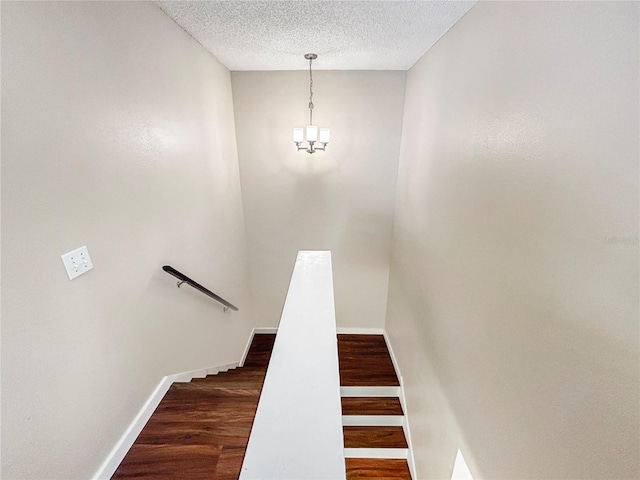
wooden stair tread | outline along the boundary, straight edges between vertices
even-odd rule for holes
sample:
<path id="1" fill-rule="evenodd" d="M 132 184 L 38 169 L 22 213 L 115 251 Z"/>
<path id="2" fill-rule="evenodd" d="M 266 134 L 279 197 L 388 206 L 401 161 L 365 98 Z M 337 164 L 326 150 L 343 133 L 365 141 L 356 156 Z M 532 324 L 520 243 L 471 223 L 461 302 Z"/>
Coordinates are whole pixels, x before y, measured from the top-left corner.
<path id="1" fill-rule="evenodd" d="M 182 385 L 203 386 L 205 389 L 207 385 L 214 389 L 217 386 L 250 387 L 263 382 L 265 374 L 264 372 L 260 373 L 256 372 L 248 372 L 245 374 L 239 373 L 232 375 L 223 374 L 218 376 L 219 378 L 212 377 L 210 378 L 195 379 L 188 383 L 181 384 L 181 382 L 173 385 Z"/>
<path id="2" fill-rule="evenodd" d="M 259 374 L 263 374 L 267 371 L 265 366 L 245 366 L 243 367 L 238 367 L 224 371 L 219 372 L 214 374 L 209 374 L 205 377 L 192 379 L 192 381 L 204 381 L 214 379 L 221 376 L 223 377 L 228 376 L 244 376 L 252 373 L 257 375 Z"/>
<path id="3" fill-rule="evenodd" d="M 338 350 L 341 386 L 400 386 L 383 335 L 338 334 Z"/>
<path id="4" fill-rule="evenodd" d="M 346 461 L 347 480 L 370 479 L 396 479 L 411 480 L 411 477 L 407 461 L 403 459 L 383 459 L 361 458 L 347 458 Z"/>
<path id="5" fill-rule="evenodd" d="M 162 411 L 162 405 L 172 408 L 176 407 L 179 409 L 196 406 L 200 404 L 206 409 L 210 408 L 211 404 L 220 403 L 220 404 L 237 402 L 250 401 L 254 398 L 259 397 L 261 386 L 257 385 L 251 388 L 216 388 L 210 389 L 188 388 L 178 389 L 167 392 L 161 403 L 156 411 Z"/>
<path id="6" fill-rule="evenodd" d="M 241 447 L 245 446 L 250 434 L 251 426 L 248 422 L 239 422 L 222 425 L 214 421 L 204 421 L 200 419 L 194 419 L 190 421 L 155 421 L 146 425 L 136 441 L 146 445 L 161 444 L 194 445 L 203 444 L 218 446 Z M 242 420 L 237 414 L 235 419 Z"/>
<path id="7" fill-rule="evenodd" d="M 403 415 L 401 404 L 397 397 L 341 397 L 342 415 Z"/>
<path id="8" fill-rule="evenodd" d="M 344 442 L 344 448 L 408 448 L 403 429 L 399 426 L 343 426 Z"/>
<path id="9" fill-rule="evenodd" d="M 256 334 L 253 338 L 250 348 L 244 363 L 245 367 L 259 366 L 266 368 L 270 359 L 271 354 L 275 340 L 276 334 Z"/>
<path id="10" fill-rule="evenodd" d="M 135 443 L 132 447 L 112 478 L 120 480 L 125 479 L 142 478 L 156 480 L 172 478 L 208 479 L 214 471 L 220 455 L 220 449 L 213 445 L 148 445 Z"/>
<path id="11" fill-rule="evenodd" d="M 260 377 L 237 380 L 233 382 L 208 382 L 186 383 L 174 383 L 167 393 L 177 397 L 186 393 L 193 392 L 194 396 L 200 394 L 205 395 L 209 394 L 214 395 L 223 395 L 227 392 L 246 391 L 260 391 L 265 376 Z"/>

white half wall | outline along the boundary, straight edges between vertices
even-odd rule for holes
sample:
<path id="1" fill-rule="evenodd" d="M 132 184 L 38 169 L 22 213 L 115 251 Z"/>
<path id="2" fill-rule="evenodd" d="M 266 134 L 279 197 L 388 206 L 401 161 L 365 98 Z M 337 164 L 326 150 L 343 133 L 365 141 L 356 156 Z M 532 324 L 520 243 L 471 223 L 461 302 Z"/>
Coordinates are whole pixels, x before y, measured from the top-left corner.
<path id="1" fill-rule="evenodd" d="M 275 326 L 280 318 L 294 258 L 299 250 L 332 250 L 337 323 L 339 327 L 383 327 L 386 305 L 393 216 L 406 72 L 386 71 L 314 71 L 314 123 L 331 128 L 331 141 L 327 151 L 311 154 L 296 151 L 292 139 L 292 127 L 308 125 L 309 72 L 231 72 L 243 197 L 247 231 L 251 292 L 260 321 L 266 326 Z"/>
<path id="2" fill-rule="evenodd" d="M 448 478 L 459 446 L 475 478 L 524 479 L 639 478 L 639 225 L 639 4 L 635 2 L 479 2 L 408 72 L 386 327 L 402 370 L 418 478 Z"/>
<path id="3" fill-rule="evenodd" d="M 2 477 L 9 479 L 68 479 L 91 478 L 159 382 L 166 374 L 239 361 L 252 328 L 247 276 L 244 227 L 229 72 L 151 2 L 2 2 L 2 291 Z M 238 306 L 240 311 L 223 313 L 222 306 L 186 285 L 177 290 L 176 280 L 160 269 L 168 263 Z M 95 269 L 69 282 L 59 255 L 87 244 Z"/>
<path id="4" fill-rule="evenodd" d="M 338 480 L 346 478 L 340 391 L 340 380 L 337 343 L 331 255 L 330 251 L 300 251 L 297 255 L 281 318 L 241 469 L 240 479 L 272 480 L 327 479 Z"/>

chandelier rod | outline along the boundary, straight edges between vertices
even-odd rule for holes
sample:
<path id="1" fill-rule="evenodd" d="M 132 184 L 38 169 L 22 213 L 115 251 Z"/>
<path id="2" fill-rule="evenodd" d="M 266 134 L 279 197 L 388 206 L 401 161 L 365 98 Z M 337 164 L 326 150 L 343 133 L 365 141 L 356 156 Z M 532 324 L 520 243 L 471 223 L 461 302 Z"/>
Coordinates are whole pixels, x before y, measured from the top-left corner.
<path id="1" fill-rule="evenodd" d="M 309 68 L 310 86 L 309 93 L 310 91 L 309 104 L 309 110 L 310 120 L 309 124 L 313 126 L 313 122 L 312 118 L 314 105 L 313 102 L 313 92 L 312 88 L 313 86 L 312 67 L 312 63 L 314 56 L 309 55 Z"/>

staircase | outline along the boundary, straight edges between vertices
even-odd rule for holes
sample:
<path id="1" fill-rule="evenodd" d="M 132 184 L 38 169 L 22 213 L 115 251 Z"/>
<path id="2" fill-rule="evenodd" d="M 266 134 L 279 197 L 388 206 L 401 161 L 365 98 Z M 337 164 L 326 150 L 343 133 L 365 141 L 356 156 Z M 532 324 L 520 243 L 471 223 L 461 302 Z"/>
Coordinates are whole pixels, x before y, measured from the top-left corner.
<path id="1" fill-rule="evenodd" d="M 382 478 L 389 479 L 411 479 L 407 461 L 408 455 L 408 447 L 403 428 L 404 417 L 399 398 L 400 386 L 383 335 L 347 335 L 339 334 L 338 339 L 338 351 L 340 370 L 345 456 L 348 479 Z"/>
<path id="2" fill-rule="evenodd" d="M 275 338 L 275 334 L 259 334 L 254 337 L 243 367 L 183 383 L 174 383 L 169 389 L 122 462 L 112 477 L 114 479 L 185 479 L 196 480 L 205 479 L 234 480 L 238 478 Z"/>
<path id="3" fill-rule="evenodd" d="M 187 383 L 174 383 L 167 392 L 113 476 L 113 479 L 165 479 L 177 478 L 193 480 L 208 479 L 238 479 L 275 338 L 275 334 L 255 334 L 243 367 L 203 378 L 196 378 Z M 388 479 L 411 479 L 407 463 L 408 449 L 403 429 L 404 417 L 399 398 L 399 383 L 382 335 L 338 335 L 338 347 L 340 370 L 344 441 L 347 475 L 347 479 L 383 478 Z"/>

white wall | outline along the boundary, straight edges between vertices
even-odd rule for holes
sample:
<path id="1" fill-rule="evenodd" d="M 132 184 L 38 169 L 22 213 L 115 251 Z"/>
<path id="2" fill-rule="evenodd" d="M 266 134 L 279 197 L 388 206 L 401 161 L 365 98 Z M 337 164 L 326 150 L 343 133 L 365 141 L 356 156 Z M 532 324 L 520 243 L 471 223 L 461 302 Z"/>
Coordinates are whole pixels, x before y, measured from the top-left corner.
<path id="1" fill-rule="evenodd" d="M 113 2 L 2 2 L 2 478 L 90 478 L 164 375 L 239 360 L 251 328 L 246 265 L 244 229 L 229 72 L 151 3 Z M 171 264 L 239 306 L 241 311 L 224 313 L 217 303 L 186 286 L 178 291 L 173 278 L 161 271 L 162 264 Z M 86 243 L 96 269 L 69 282 L 59 255 Z"/>
<path id="2" fill-rule="evenodd" d="M 419 478 L 443 478 L 452 467 L 458 442 L 477 477 L 506 479 L 639 478 L 638 341 L 639 296 L 638 267 L 639 88 L 638 3 L 578 2 L 480 2 L 408 72 L 398 183 L 387 328 L 404 377 Z"/>
<path id="3" fill-rule="evenodd" d="M 311 154 L 295 151 L 291 128 L 308 124 L 309 72 L 232 72 L 235 115 L 247 233 L 251 289 L 257 320 L 267 326 L 276 326 L 280 316 L 297 250 L 332 250 L 337 320 L 339 326 L 383 327 L 385 315 L 394 202 L 406 73 L 387 71 L 314 71 L 314 123 L 331 128 L 331 141 L 326 152 Z"/>

